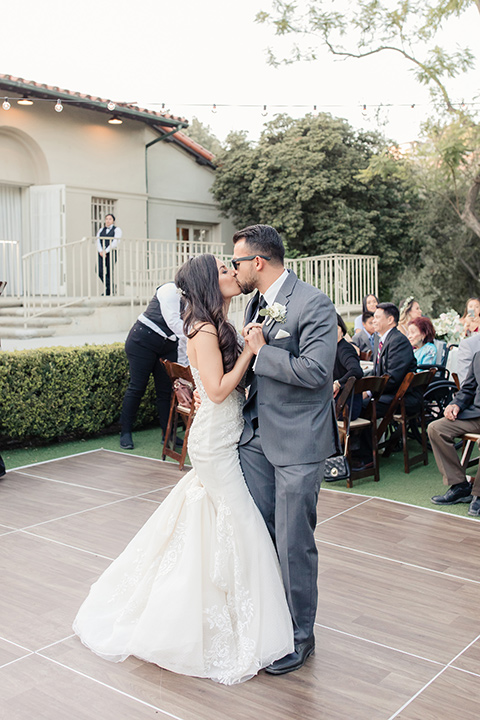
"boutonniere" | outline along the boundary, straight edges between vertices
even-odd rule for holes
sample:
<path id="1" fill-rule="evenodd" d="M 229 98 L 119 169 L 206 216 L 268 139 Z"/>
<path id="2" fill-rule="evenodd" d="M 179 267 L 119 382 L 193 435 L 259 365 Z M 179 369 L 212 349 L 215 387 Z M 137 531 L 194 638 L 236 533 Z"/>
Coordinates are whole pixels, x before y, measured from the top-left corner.
<path id="1" fill-rule="evenodd" d="M 286 319 L 286 307 L 276 302 L 270 306 L 259 311 L 259 316 L 266 316 L 269 318 L 266 322 L 267 325 L 274 321 L 280 323 L 285 323 Z"/>

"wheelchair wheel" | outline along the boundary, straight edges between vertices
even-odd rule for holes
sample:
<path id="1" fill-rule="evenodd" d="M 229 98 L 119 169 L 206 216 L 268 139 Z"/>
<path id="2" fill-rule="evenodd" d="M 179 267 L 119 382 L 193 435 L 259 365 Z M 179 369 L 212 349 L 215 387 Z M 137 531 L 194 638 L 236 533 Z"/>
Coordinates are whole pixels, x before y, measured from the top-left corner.
<path id="1" fill-rule="evenodd" d="M 451 403 L 458 389 L 454 382 L 446 380 L 440 380 L 431 382 L 424 395 L 425 418 L 427 427 L 432 422 L 443 417 L 446 406 Z M 457 445 L 461 447 L 462 444 L 461 440 Z M 430 443 L 427 444 L 431 450 Z"/>

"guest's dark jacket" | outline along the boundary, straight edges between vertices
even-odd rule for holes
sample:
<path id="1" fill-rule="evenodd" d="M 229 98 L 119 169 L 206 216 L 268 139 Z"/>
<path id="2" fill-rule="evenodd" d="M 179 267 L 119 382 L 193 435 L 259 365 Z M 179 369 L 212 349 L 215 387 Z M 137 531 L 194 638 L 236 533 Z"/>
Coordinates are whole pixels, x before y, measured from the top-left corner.
<path id="1" fill-rule="evenodd" d="M 337 344 L 337 350 L 333 372 L 333 380 L 338 380 L 342 389 L 349 377 L 359 378 L 363 377 L 363 371 L 360 365 L 358 354 L 352 344 L 342 338 Z M 355 395 L 352 410 L 352 419 L 356 419 L 360 413 L 362 405 L 362 400 L 361 395 Z"/>
<path id="2" fill-rule="evenodd" d="M 460 412 L 457 418 L 462 420 L 480 417 L 480 351 L 474 355 L 466 377 L 459 391 L 455 396 L 451 404 L 455 404 L 460 408 Z"/>
<path id="3" fill-rule="evenodd" d="M 417 364 L 412 347 L 407 337 L 395 327 L 389 331 L 383 346 L 381 354 L 378 356 L 379 337 L 377 336 L 375 340 L 374 363 L 374 370 L 373 374 L 379 376 L 386 374 L 390 376 L 380 400 L 384 402 L 391 401 L 395 395 L 403 380 L 406 374 L 410 372 L 416 372 Z M 415 388 L 407 393 L 407 395 L 420 397 L 421 393 Z"/>
<path id="4" fill-rule="evenodd" d="M 352 343 L 358 347 L 361 352 L 368 352 L 372 351 L 372 355 L 373 353 L 372 348 L 369 337 L 369 336 L 363 327 L 360 332 L 355 334 L 352 339 Z"/>

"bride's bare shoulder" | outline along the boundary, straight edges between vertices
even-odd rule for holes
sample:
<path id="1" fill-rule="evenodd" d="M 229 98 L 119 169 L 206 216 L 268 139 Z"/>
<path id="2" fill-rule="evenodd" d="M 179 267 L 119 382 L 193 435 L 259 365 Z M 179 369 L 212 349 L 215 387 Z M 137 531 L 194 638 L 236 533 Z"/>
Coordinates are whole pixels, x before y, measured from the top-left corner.
<path id="1" fill-rule="evenodd" d="M 213 324 L 205 322 L 195 323 L 192 327 L 192 329 L 195 333 L 194 337 L 202 333 L 213 335 L 216 337 L 218 336 L 217 330 Z"/>

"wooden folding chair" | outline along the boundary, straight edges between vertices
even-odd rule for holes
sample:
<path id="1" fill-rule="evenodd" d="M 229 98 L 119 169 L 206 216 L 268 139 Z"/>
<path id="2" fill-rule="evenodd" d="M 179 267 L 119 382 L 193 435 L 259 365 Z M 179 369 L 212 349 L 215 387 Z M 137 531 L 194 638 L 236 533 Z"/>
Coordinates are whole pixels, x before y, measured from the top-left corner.
<path id="1" fill-rule="evenodd" d="M 172 382 L 172 394 L 167 428 L 165 434 L 162 458 L 164 461 L 167 456 L 179 462 L 179 469 L 182 470 L 184 466 L 187 453 L 188 436 L 195 412 L 194 401 L 187 405 L 180 404 L 173 387 L 176 380 L 184 380 L 191 384 L 193 390 L 195 386 L 193 377 L 190 368 L 182 365 L 164 360 L 164 364 L 166 371 Z M 181 450 L 180 452 L 176 450 L 177 432 L 178 422 L 181 417 L 185 425 L 185 433 Z"/>
<path id="2" fill-rule="evenodd" d="M 369 376 L 355 380 L 352 386 L 348 387 L 351 377 L 347 382 L 337 402 L 337 410 L 341 402 L 342 419 L 337 421 L 340 438 L 345 448 L 345 453 L 350 466 L 351 473 L 347 481 L 347 487 L 351 489 L 353 480 L 374 475 L 374 481 L 379 482 L 378 448 L 376 404 L 389 378 L 388 374 L 380 377 L 376 376 Z M 373 463 L 372 467 L 361 470 L 352 469 L 351 447 L 350 436 L 360 432 L 369 427 L 372 435 L 372 449 Z M 371 395 L 369 403 L 369 418 L 360 417 L 354 420 L 350 420 L 349 406 L 347 402 L 348 398 L 341 397 L 348 390 L 350 402 L 353 402 L 353 396 L 369 391 Z"/>
<path id="3" fill-rule="evenodd" d="M 371 350 L 369 351 L 360 351 L 359 356 L 360 360 L 363 361 L 371 361 L 372 359 L 372 352 Z"/>
<path id="4" fill-rule="evenodd" d="M 394 424 L 398 427 L 383 444 L 385 457 L 389 457 L 401 435 L 404 459 L 404 472 L 408 474 L 412 465 L 422 461 L 424 465 L 428 465 L 428 452 L 426 426 L 425 411 L 423 396 L 428 386 L 436 374 L 436 368 L 434 367 L 427 371 L 418 373 L 407 373 L 378 428 L 378 435 L 380 439 L 390 425 Z M 408 414 L 405 406 L 405 396 L 408 390 L 415 388 L 420 389 L 422 398 L 418 411 Z M 407 438 L 409 426 L 412 430 L 413 436 L 421 443 L 422 449 L 421 453 L 411 458 L 408 451 Z M 420 428 L 417 426 L 420 419 Z"/>

